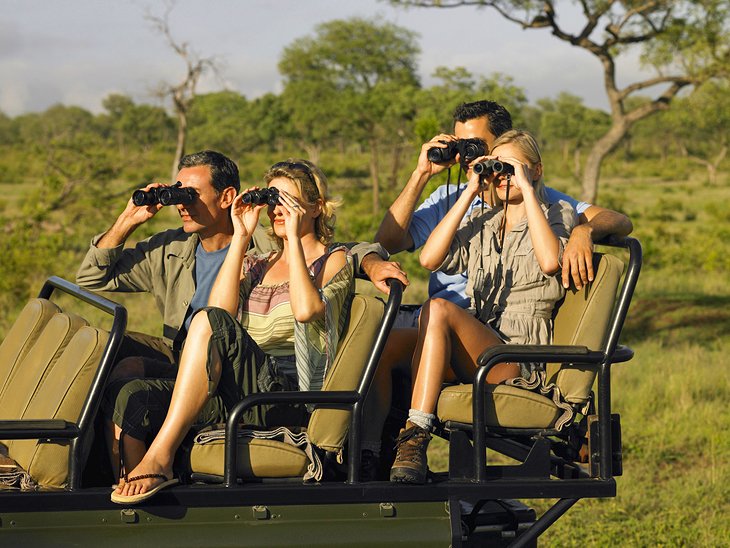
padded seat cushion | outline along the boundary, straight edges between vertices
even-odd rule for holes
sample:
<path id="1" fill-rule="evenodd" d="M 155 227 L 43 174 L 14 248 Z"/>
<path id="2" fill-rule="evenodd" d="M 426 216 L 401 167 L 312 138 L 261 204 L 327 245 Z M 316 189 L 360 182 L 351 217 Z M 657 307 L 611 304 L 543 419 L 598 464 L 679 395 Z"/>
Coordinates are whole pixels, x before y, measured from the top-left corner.
<path id="1" fill-rule="evenodd" d="M 265 440 L 246 438 L 238 441 L 237 477 L 246 479 L 259 478 L 269 478 L 302 477 L 306 473 L 309 462 L 305 453 L 292 445 L 272 440 Z M 224 470 L 224 440 L 219 440 L 204 445 L 195 444 L 190 455 L 190 465 L 193 472 L 198 473 L 223 476 Z"/>
<path id="2" fill-rule="evenodd" d="M 15 367 L 20 362 L 30 350 L 50 318 L 61 310 L 54 303 L 45 299 L 36 298 L 30 300 L 23 309 L 0 345 L 0 395 L 3 393 Z"/>
<path id="3" fill-rule="evenodd" d="M 102 330 L 85 325 L 77 331 L 65 347 L 57 362 L 47 372 L 20 418 L 26 420 L 53 419 L 75 423 L 79 420 L 83 405 L 86 400 L 99 365 L 109 334 Z M 69 452 L 68 441 L 58 440 L 47 442 L 40 442 L 32 440 L 12 440 L 7 443 L 9 455 L 41 485 L 51 487 L 65 487 L 68 479 L 68 466 Z"/>
<path id="4" fill-rule="evenodd" d="M 486 390 L 487 394 L 485 410 L 487 426 L 496 426 L 506 428 L 551 428 L 561 413 L 560 409 L 556 407 L 550 399 L 537 393 L 516 387 L 504 385 L 487 385 Z M 437 408 L 437 416 L 442 422 L 453 421 L 468 424 L 472 423 L 473 384 L 461 384 L 444 389 L 439 398 Z"/>
<path id="5" fill-rule="evenodd" d="M 383 302 L 373 297 L 355 295 L 351 304 L 347 326 L 341 338 L 335 359 L 329 369 L 322 389 L 328 391 L 357 390 L 368 358 L 372 350 L 377 333 L 380 327 L 384 310 Z M 313 412 L 307 428 L 310 442 L 321 449 L 336 452 L 342 449 L 348 430 L 351 412 L 343 410 L 321 408 Z"/>
<path id="6" fill-rule="evenodd" d="M 57 313 L 50 318 L 37 337 L 36 341 L 21 361 L 15 366 L 6 383 L 5 389 L 0 397 L 0 419 L 14 420 L 23 417 L 27 406 L 32 398 L 47 375 L 53 368 L 56 362 L 62 354 L 72 338 L 80 328 L 87 325 L 86 320 L 74 314 L 68 313 Z"/>

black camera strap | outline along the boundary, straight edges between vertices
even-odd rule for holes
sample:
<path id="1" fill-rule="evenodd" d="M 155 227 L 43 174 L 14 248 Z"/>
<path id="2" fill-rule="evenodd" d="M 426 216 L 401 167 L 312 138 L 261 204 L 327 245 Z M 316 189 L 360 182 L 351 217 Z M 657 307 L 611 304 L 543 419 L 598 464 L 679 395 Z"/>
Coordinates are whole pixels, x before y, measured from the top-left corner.
<path id="1" fill-rule="evenodd" d="M 474 290 L 476 317 L 484 323 L 491 323 L 498 318 L 492 318 L 497 294 L 501 285 L 503 276 L 503 271 L 502 252 L 504 248 L 504 243 L 506 231 L 506 218 L 511 180 L 511 175 L 507 173 L 507 186 L 503 209 L 503 217 L 500 222 L 499 235 L 498 261 L 494 277 L 491 281 L 489 293 L 486 299 L 484 297 L 484 291 L 489 281 L 485 279 L 483 259 L 484 239 L 484 222 L 480 229 L 480 265 L 475 279 Z M 484 200 L 482 197 L 481 210 L 483 214 L 484 211 Z M 485 317 L 482 313 L 486 313 Z"/>

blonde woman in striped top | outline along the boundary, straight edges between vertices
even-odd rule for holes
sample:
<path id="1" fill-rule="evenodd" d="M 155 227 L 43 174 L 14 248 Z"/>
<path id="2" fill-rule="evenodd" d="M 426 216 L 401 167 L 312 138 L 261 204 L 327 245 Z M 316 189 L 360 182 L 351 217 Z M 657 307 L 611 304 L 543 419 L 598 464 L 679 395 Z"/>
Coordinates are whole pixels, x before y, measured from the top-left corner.
<path id="1" fill-rule="evenodd" d="M 247 394 L 275 390 L 320 390 L 329 364 L 335 355 L 353 288 L 353 268 L 351 256 L 345 248 L 331 245 L 334 232 L 336 202 L 328 196 L 326 178 L 319 168 L 304 160 L 290 160 L 274 164 L 263 177 L 268 189 L 276 189 L 279 201 L 274 205 L 254 205 L 244 200 L 245 192 L 236 198 L 231 209 L 234 231 L 232 242 L 209 297 L 209 305 L 193 317 L 181 357 L 177 379 L 138 379 L 125 385 L 113 402 L 112 420 L 122 429 L 124 468 L 119 484 L 112 494 L 112 501 L 132 505 L 151 496 L 160 489 L 174 483 L 172 466 L 175 453 L 192 426 L 224 422 L 230 409 Z M 248 245 L 260 215 L 266 209 L 279 250 L 263 256 L 245 256 Z M 250 411 L 244 418 L 248 424 L 268 426 L 305 420 L 303 411 L 263 406 Z M 152 436 L 153 440 L 147 449 L 145 440 Z"/>

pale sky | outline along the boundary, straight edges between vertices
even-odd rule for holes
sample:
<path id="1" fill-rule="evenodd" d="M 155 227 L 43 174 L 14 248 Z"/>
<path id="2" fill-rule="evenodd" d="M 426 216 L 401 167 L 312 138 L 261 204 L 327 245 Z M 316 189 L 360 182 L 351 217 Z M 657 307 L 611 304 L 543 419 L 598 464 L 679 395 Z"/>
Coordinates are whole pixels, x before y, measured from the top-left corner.
<path id="1" fill-rule="evenodd" d="M 434 82 L 430 76 L 436 66 L 464 66 L 476 76 L 498 72 L 511 76 L 515 84 L 525 89 L 530 102 L 566 91 L 583 98 L 586 106 L 607 108 L 599 62 L 583 50 L 564 44 L 545 30 L 524 30 L 504 20 L 493 10 L 464 7 L 453 9 L 397 9 L 379 0 L 179 0 L 169 20 L 176 41 L 187 41 L 201 56 L 214 56 L 222 62 L 221 78 L 208 77 L 201 82 L 198 93 L 214 91 L 227 87 L 252 99 L 267 92 L 280 92 L 282 85 L 277 66 L 283 48 L 297 38 L 313 34 L 317 23 L 359 16 L 392 22 L 420 33 L 419 73 L 424 86 Z M 143 17 L 146 11 L 162 16 L 165 4 L 160 0 L 0 0 L 0 111 L 12 116 L 27 112 L 41 111 L 56 103 L 80 106 L 99 113 L 102 99 L 111 93 L 125 93 L 139 102 L 156 102 L 151 92 L 160 81 L 176 82 L 182 78 L 184 65 Z M 619 74 L 619 83 L 632 81 L 642 72 L 635 61 L 626 63 Z"/>

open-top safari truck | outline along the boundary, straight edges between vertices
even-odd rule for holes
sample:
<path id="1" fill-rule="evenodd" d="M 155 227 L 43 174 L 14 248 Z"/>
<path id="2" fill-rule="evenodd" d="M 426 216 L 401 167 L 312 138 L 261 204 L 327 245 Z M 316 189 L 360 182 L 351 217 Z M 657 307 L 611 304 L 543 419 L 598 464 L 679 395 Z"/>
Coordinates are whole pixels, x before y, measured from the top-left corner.
<path id="1" fill-rule="evenodd" d="M 409 546 L 535 545 L 537 537 L 581 498 L 616 496 L 615 476 L 622 472 L 619 416 L 611 413 L 611 365 L 632 359 L 633 352 L 618 342 L 641 266 L 641 248 L 637 240 L 627 238 L 609 245 L 628 249 L 628 265 L 611 254 L 595 254 L 595 280 L 582 290 L 570 290 L 556 312 L 553 346 L 503 345 L 489 349 L 479 358 L 480 369 L 473 385 L 446 386 L 438 403 L 439 433 L 449 440 L 449 472 L 435 473 L 425 485 L 407 485 L 382 481 L 359 483 L 359 452 L 364 399 L 401 299 L 402 286 L 393 282 L 387 304 L 373 297 L 355 295 L 344 337 L 322 391 L 260 394 L 244 399 L 232 413 L 220 440 L 193 445 L 187 454 L 183 484 L 166 489 L 139 506 L 125 508 L 110 502 L 110 481 L 98 470 L 106 465 L 106 456 L 93 447 L 100 445 L 97 416 L 103 389 L 126 325 L 125 308 L 56 277 L 48 279 L 37 298 L 28 302 L 0 347 L 0 437 L 6 456 L 18 465 L 3 467 L 5 481 L 22 479 L 28 489 L 0 488 L 0 545 L 24 545 L 185 546 L 373 546 L 387 543 Z M 307 427 L 308 447 L 239 435 L 239 418 L 249 407 L 272 401 L 317 404 Z M 486 372 L 496 363 L 503 361 L 545 361 L 549 380 L 557 384 L 564 398 L 557 403 L 539 393 L 507 385 L 485 386 Z M 91 326 L 84 319 L 54 303 L 59 293 L 67 293 L 114 316 L 109 331 Z M 517 501 L 530 498 L 559 499 L 541 518 Z M 326 473 L 320 481 L 301 481 L 313 463 L 306 450 L 320 460 Z M 507 465 L 487 462 L 487 448 L 519 462 Z M 587 436 L 589 455 L 587 467 L 576 463 L 579 448 Z M 568 407 L 572 418 L 559 430 L 556 424 Z"/>

